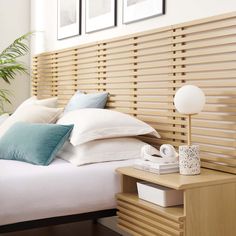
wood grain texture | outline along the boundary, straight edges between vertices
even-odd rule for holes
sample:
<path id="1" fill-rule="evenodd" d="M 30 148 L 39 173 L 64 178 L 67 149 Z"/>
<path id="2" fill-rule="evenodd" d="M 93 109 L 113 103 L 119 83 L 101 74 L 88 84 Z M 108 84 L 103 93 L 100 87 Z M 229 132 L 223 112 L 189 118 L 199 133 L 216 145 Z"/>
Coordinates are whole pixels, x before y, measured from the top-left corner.
<path id="1" fill-rule="evenodd" d="M 135 189 L 137 181 L 143 180 L 178 190 L 182 189 L 183 190 L 189 188 L 193 188 L 219 184 L 236 182 L 236 175 L 227 173 L 223 173 L 218 171 L 202 168 L 200 175 L 190 176 L 186 176 L 178 174 L 180 173 L 175 173 L 160 175 L 136 169 L 132 167 L 122 167 L 117 169 L 117 172 L 125 176 L 123 179 L 124 183 L 122 184 L 128 187 L 122 190 L 126 193 L 138 192 Z M 128 189 L 128 191 L 125 190 Z"/>
<path id="2" fill-rule="evenodd" d="M 179 206 L 164 208 L 148 202 L 142 200 L 138 198 L 137 193 L 129 194 L 125 193 L 117 194 L 118 214 L 118 225 L 131 230 L 137 233 L 142 233 L 142 235 L 161 235 L 165 236 L 172 235 L 172 236 L 183 235 L 184 231 L 184 221 L 185 219 L 183 206 Z"/>
<path id="3" fill-rule="evenodd" d="M 197 236 L 224 236 L 222 235 L 232 236 L 236 235 L 236 226 L 235 222 L 236 216 L 236 175 L 221 172 L 212 170 L 202 169 L 202 174 L 197 176 L 183 176 L 178 173 L 159 175 L 126 167 L 122 167 L 117 170 L 122 176 L 126 176 L 126 178 L 122 178 L 123 185 L 130 186 L 131 191 L 127 191 L 117 194 L 118 222 L 118 226 L 133 235 L 174 235 Z M 179 188 L 183 190 L 184 200 L 184 204 L 179 206 L 163 207 L 141 199 L 138 197 L 138 193 L 134 187 L 137 181 L 144 181 L 157 184 L 162 186 L 171 187 L 177 189 Z M 126 180 L 129 183 L 126 185 Z"/>
<path id="4" fill-rule="evenodd" d="M 178 223 L 182 222 L 185 218 L 183 206 L 182 205 L 180 206 L 166 207 L 166 208 L 148 202 L 140 199 L 138 198 L 137 193 L 119 193 L 121 194 L 117 194 L 117 196 L 118 202 L 127 203 L 128 203 L 131 205 L 137 206 L 140 207 L 145 210 L 156 214 L 165 219 L 169 219 L 170 220 Z"/>
<path id="5" fill-rule="evenodd" d="M 235 222 L 236 212 L 236 206 L 235 202 L 236 198 L 236 183 L 229 183 L 229 184 L 210 186 L 193 189 L 186 190 L 185 195 L 185 204 L 186 224 L 186 235 L 197 236 L 201 235 L 214 236 L 220 236 L 225 235 L 230 236 L 234 236 L 236 232 L 236 226 Z"/>
<path id="6" fill-rule="evenodd" d="M 178 88 L 185 84 L 192 84 L 201 87 L 206 95 L 206 105 L 202 113 L 192 117 L 192 143 L 200 145 L 202 166 L 214 169 L 236 174 L 236 107 L 236 43 L 235 39 L 236 31 L 236 12 L 231 13 L 184 23 L 153 30 L 87 44 L 37 55 L 33 58 L 32 75 L 32 94 L 42 98 L 57 96 L 61 107 L 65 106 L 75 91 L 80 90 L 87 93 L 107 91 L 111 94 L 106 108 L 127 113 L 136 117 L 148 123 L 160 132 L 162 139 L 144 138 L 148 142 L 157 147 L 164 143 L 169 143 L 177 147 L 187 143 L 187 118 L 178 113 L 173 105 L 173 98 Z"/>

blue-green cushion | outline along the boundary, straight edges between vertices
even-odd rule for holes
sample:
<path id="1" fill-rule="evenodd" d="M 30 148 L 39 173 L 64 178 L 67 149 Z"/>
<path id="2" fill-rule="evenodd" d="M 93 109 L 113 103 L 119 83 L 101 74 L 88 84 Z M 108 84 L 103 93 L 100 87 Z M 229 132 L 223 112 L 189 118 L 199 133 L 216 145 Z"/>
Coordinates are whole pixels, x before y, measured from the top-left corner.
<path id="1" fill-rule="evenodd" d="M 106 104 L 108 98 L 108 94 L 107 92 L 97 93 L 93 93 L 85 94 L 81 92 L 78 90 L 69 101 L 64 110 L 65 113 L 73 110 L 85 108 L 104 108 Z"/>
<path id="2" fill-rule="evenodd" d="M 73 128 L 73 125 L 67 125 L 45 124 L 35 124 L 30 123 L 18 122 L 13 125 L 3 136 L 0 140 L 0 159 L 16 160 L 30 163 L 38 165 L 47 165 L 51 163 L 56 154 L 63 145 L 69 136 Z"/>

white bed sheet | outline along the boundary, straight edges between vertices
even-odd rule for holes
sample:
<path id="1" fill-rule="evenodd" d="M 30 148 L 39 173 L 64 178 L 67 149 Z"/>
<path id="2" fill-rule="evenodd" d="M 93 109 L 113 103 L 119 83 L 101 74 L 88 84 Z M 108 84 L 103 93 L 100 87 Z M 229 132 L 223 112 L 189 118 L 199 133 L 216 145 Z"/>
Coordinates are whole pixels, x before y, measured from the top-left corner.
<path id="1" fill-rule="evenodd" d="M 123 166 L 132 165 L 134 160 L 119 161 L 100 163 L 77 167 L 61 159 L 56 159 L 48 166 L 38 166 L 16 161 L 0 160 L 0 225 L 2 225 L 38 219 L 96 211 L 115 208 L 116 207 L 115 198 L 115 194 L 120 191 L 119 175 L 115 173 L 115 168 Z"/>

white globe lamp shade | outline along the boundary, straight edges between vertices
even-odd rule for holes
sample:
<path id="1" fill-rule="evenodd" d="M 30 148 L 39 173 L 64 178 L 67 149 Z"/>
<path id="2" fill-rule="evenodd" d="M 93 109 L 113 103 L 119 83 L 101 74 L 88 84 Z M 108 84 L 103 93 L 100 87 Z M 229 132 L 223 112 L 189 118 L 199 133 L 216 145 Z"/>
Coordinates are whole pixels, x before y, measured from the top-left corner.
<path id="1" fill-rule="evenodd" d="M 174 98 L 174 104 L 179 113 L 188 115 L 195 114 L 201 112 L 205 104 L 205 96 L 203 92 L 199 87 L 192 85 L 185 85 L 178 89 L 177 91 Z"/>

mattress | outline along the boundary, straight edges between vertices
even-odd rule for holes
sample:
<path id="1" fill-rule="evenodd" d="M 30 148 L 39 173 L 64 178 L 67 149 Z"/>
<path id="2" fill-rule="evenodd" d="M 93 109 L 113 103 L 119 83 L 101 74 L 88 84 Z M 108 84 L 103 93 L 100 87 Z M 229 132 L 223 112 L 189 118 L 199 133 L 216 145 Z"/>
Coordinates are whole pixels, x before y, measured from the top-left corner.
<path id="1" fill-rule="evenodd" d="M 115 194 L 120 191 L 119 175 L 115 173 L 115 168 L 133 164 L 134 160 L 130 160 L 109 162 L 92 164 L 78 167 L 74 166 L 68 162 L 57 158 L 48 166 L 37 166 L 22 162 L 6 160 L 0 160 L 0 202 L 1 206 L 0 215 L 0 225 L 2 225 L 38 219 L 96 211 L 115 208 L 116 207 L 115 198 Z"/>

